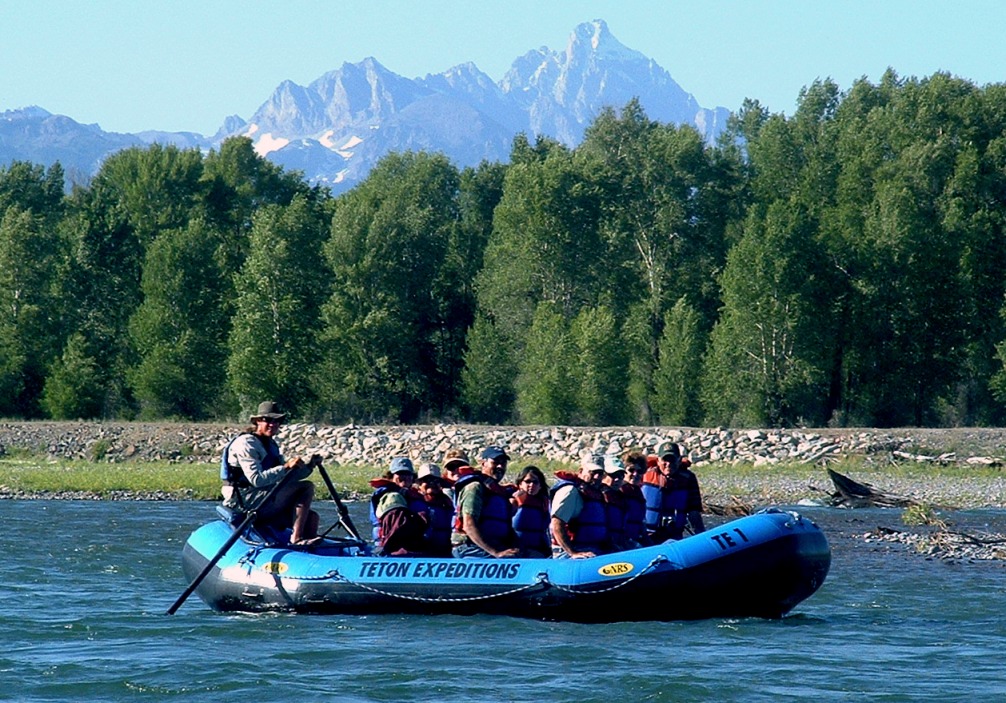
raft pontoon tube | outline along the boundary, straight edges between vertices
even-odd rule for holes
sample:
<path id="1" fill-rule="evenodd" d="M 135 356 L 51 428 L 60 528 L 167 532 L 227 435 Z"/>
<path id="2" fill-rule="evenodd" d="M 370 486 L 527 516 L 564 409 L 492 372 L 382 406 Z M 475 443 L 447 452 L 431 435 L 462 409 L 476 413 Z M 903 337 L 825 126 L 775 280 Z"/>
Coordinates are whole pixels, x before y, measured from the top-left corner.
<path id="1" fill-rule="evenodd" d="M 699 619 L 714 617 L 781 617 L 816 591 L 824 581 L 830 566 L 830 549 L 823 532 L 811 521 L 794 512 L 770 509 L 722 525 L 678 541 L 585 559 L 476 559 L 371 557 L 366 545 L 355 540 L 330 540 L 311 548 L 268 546 L 250 534 L 235 542 L 198 586 L 196 593 L 215 610 L 253 612 L 276 611 L 325 614 L 415 613 L 498 614 L 539 619 L 590 622 Z M 182 553 L 185 576 L 192 580 L 231 536 L 233 527 L 223 519 L 199 527 L 189 538 Z"/>

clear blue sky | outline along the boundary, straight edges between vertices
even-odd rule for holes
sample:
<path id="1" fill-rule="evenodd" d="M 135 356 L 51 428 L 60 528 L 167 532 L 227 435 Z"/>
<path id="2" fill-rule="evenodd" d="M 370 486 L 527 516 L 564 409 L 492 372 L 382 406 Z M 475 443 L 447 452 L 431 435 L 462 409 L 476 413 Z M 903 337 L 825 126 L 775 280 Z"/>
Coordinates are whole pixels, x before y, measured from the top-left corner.
<path id="1" fill-rule="evenodd" d="M 600 17 L 622 43 L 654 59 L 705 107 L 737 108 L 746 97 L 756 98 L 771 111 L 792 113 L 800 89 L 818 78 L 831 77 L 844 89 L 863 75 L 875 83 L 889 65 L 903 76 L 928 76 L 940 69 L 982 85 L 1006 81 L 1006 0 L 579 0 L 411 0 L 396 2 L 388 0 L 2 0 L 0 12 L 0 111 L 33 105 L 120 133 L 156 129 L 213 134 L 229 114 L 248 118 L 285 78 L 304 86 L 326 72 L 371 55 L 391 70 L 410 78 L 438 72 L 468 60 L 498 81 L 516 57 L 536 47 L 563 49 L 575 25 Z"/>

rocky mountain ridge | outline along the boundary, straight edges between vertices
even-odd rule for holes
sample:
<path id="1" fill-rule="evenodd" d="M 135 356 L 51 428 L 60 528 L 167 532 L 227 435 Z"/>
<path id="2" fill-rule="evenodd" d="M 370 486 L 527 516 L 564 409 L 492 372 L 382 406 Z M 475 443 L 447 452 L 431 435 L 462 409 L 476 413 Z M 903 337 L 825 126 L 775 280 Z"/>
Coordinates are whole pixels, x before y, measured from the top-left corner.
<path id="1" fill-rule="evenodd" d="M 636 97 L 652 120 L 694 126 L 711 143 L 724 128 L 730 113 L 726 108 L 705 109 L 673 80 L 669 72 L 638 51 L 625 47 L 612 35 L 603 19 L 577 25 L 562 52 L 543 47 L 518 57 L 498 83 L 469 62 L 413 80 L 394 74 L 372 57 L 327 72 L 305 87 L 285 80 L 247 121 L 230 115 L 215 136 L 151 131 L 138 134 L 116 134 L 34 107 L 0 113 L 0 165 L 21 159 L 48 166 L 58 160 L 72 179 L 79 182 L 96 172 L 106 157 L 120 149 L 157 142 L 204 149 L 216 148 L 227 136 L 243 135 L 252 139 L 259 154 L 288 169 L 300 169 L 311 182 L 328 185 L 337 194 L 363 179 L 380 158 L 391 151 L 422 150 L 443 152 L 459 167 L 474 166 L 484 160 L 506 162 L 515 135 L 546 136 L 573 147 L 581 140 L 585 129 L 604 107 L 620 108 Z"/>

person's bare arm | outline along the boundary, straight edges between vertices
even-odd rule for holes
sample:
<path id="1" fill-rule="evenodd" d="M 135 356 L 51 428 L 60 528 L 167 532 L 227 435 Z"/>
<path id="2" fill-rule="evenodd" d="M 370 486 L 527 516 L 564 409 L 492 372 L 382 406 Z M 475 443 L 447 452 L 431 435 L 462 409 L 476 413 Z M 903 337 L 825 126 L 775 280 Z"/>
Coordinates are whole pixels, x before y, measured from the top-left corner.
<path id="1" fill-rule="evenodd" d="M 556 543 L 572 558 L 584 558 L 596 556 L 593 552 L 587 551 L 576 551 L 572 546 L 569 540 L 565 522 L 558 518 L 553 516 L 550 522 L 550 527 L 552 535 Z"/>

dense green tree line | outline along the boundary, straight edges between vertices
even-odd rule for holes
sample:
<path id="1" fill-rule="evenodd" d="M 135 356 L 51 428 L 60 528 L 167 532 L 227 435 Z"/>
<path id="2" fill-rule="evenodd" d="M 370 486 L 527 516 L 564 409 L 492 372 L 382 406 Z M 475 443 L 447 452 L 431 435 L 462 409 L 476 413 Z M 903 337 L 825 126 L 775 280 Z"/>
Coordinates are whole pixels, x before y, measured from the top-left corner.
<path id="1" fill-rule="evenodd" d="M 827 80 L 802 90 L 795 115 L 771 114 L 754 100 L 743 104 L 720 143 L 710 147 L 693 129 L 654 122 L 634 103 L 600 114 L 575 150 L 546 139 L 516 138 L 509 162 L 459 170 L 440 154 L 410 153 L 388 155 L 358 187 L 336 198 L 256 155 L 248 139 L 232 139 L 207 154 L 163 146 L 127 150 L 110 157 L 91 181 L 64 193 L 62 169 L 16 162 L 0 169 L 0 415 L 29 418 L 229 418 L 245 413 L 263 398 L 277 399 L 299 417 L 326 422 L 460 420 L 551 424 L 910 425 L 1003 424 L 1006 405 L 1006 85 L 979 86 L 945 74 L 903 80 L 890 70 L 876 85 L 861 79 L 845 92 Z"/>

